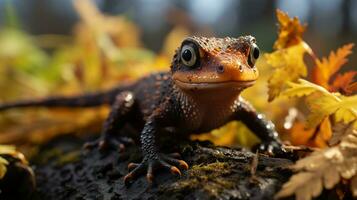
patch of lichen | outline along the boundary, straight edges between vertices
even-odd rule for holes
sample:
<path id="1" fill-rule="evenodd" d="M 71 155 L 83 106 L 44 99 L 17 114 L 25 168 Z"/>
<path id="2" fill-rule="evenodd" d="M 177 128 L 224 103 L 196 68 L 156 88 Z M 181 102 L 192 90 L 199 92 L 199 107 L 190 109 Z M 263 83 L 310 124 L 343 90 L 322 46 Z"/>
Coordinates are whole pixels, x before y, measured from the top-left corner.
<path id="1" fill-rule="evenodd" d="M 210 164 L 202 165 L 196 165 L 192 166 L 190 170 L 187 173 L 187 178 L 179 180 L 178 182 L 172 184 L 172 189 L 178 191 L 194 191 L 200 188 L 206 194 L 211 197 L 219 197 L 223 190 L 232 189 L 236 184 L 236 180 L 228 178 L 226 177 L 232 174 L 233 165 L 227 162 L 215 162 Z"/>

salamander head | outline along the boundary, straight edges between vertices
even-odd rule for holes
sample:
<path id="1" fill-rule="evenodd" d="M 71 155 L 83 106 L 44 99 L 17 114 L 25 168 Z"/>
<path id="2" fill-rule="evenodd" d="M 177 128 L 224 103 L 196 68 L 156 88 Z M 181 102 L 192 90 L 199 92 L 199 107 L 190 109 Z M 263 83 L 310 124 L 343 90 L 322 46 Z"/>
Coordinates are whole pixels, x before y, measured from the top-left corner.
<path id="1" fill-rule="evenodd" d="M 255 63 L 259 56 L 259 49 L 253 36 L 243 36 L 238 38 L 217 38 L 195 37 L 189 37 L 184 40 L 176 52 L 171 67 L 172 76 L 175 83 L 178 87 L 184 90 L 199 90 L 233 88 L 240 91 L 247 87 L 252 86 L 259 75 Z"/>

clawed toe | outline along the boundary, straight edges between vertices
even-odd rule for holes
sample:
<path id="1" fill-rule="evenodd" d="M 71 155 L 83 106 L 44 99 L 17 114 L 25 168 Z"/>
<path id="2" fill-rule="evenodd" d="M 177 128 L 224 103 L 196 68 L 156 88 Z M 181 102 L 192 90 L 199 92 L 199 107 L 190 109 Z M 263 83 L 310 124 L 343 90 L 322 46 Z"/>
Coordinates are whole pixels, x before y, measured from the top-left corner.
<path id="1" fill-rule="evenodd" d="M 172 165 L 180 167 L 182 169 L 187 170 L 189 167 L 187 163 L 183 160 L 180 160 L 166 155 L 162 155 L 162 159 Z M 180 155 L 179 157 L 181 157 Z"/>
<path id="2" fill-rule="evenodd" d="M 128 167 L 131 171 L 124 177 L 124 181 L 125 185 L 128 185 L 132 179 L 133 179 L 140 175 L 144 172 L 146 167 L 144 163 L 139 164 L 135 163 L 130 163 L 128 166 Z"/>
<path id="3" fill-rule="evenodd" d="M 172 174 L 176 175 L 181 176 L 181 172 L 177 167 L 173 166 L 171 166 L 170 170 Z"/>
<path id="4" fill-rule="evenodd" d="M 116 149 L 120 152 L 124 152 L 125 150 L 125 145 L 134 143 L 134 141 L 132 139 L 124 137 L 118 138 L 111 137 L 109 138 L 102 138 L 102 137 L 94 141 L 85 143 L 83 146 L 86 149 L 90 149 L 97 148 L 100 150 L 112 149 Z"/>
<path id="5" fill-rule="evenodd" d="M 131 171 L 139 166 L 141 164 L 133 163 L 129 163 L 128 166 L 128 170 Z"/>
<path id="6" fill-rule="evenodd" d="M 185 161 L 176 159 L 166 155 L 162 155 L 158 158 L 154 159 L 144 159 L 140 164 L 136 163 L 130 163 L 128 164 L 128 168 L 130 172 L 124 177 L 124 181 L 125 185 L 129 185 L 131 181 L 138 177 L 138 176 L 142 175 L 146 172 L 146 178 L 150 186 L 154 180 L 154 172 L 160 169 L 164 168 L 171 172 L 173 174 L 181 177 L 181 173 L 180 169 L 188 170 L 188 165 Z"/>

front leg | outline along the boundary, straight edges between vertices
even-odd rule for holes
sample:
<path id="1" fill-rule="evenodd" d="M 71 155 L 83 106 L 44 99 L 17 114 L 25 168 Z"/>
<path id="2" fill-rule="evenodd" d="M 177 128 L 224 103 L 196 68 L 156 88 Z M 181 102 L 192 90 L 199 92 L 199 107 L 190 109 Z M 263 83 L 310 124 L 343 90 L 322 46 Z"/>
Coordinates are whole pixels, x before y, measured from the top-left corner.
<path id="1" fill-rule="evenodd" d="M 122 129 L 133 110 L 135 100 L 134 95 L 132 92 L 125 91 L 118 94 L 111 108 L 109 115 L 103 125 L 101 136 L 95 141 L 91 142 L 87 142 L 84 147 L 89 149 L 97 147 L 101 150 L 109 148 L 120 149 L 118 150 L 123 151 L 125 147 L 125 144 L 133 143 L 132 139 L 125 137 L 119 137 L 115 136 L 115 133 Z"/>
<path id="2" fill-rule="evenodd" d="M 141 163 L 129 163 L 128 168 L 132 171 L 124 177 L 124 181 L 126 185 L 133 179 L 141 175 L 146 173 L 146 177 L 150 185 L 152 182 L 154 177 L 153 174 L 155 170 L 162 168 L 168 169 L 172 173 L 177 175 L 181 175 L 180 171 L 177 167 L 184 169 L 188 169 L 188 166 L 186 162 L 182 160 L 176 159 L 177 155 L 173 154 L 169 155 L 165 155 L 158 152 L 155 142 L 155 136 L 158 129 L 159 123 L 160 122 L 159 118 L 152 117 L 147 121 L 141 134 L 141 139 L 140 137 L 141 142 L 143 155 L 143 159 Z"/>
<path id="3" fill-rule="evenodd" d="M 263 114 L 259 114 L 253 107 L 253 106 L 242 98 L 240 98 L 239 101 L 238 106 L 235 113 L 235 119 L 242 121 L 246 126 L 260 138 L 262 142 L 258 148 L 260 151 L 267 152 L 270 154 L 280 155 L 284 154 L 284 150 L 283 150 L 281 142 L 276 131 L 273 123 L 269 120 L 267 120 Z"/>

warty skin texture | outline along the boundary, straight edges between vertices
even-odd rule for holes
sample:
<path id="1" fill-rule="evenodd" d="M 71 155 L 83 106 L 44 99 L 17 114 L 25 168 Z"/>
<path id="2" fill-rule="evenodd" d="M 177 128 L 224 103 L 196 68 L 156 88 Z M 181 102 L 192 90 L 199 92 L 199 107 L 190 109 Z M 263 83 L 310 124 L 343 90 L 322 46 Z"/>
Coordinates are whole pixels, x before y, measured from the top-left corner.
<path id="1" fill-rule="evenodd" d="M 218 38 L 190 37 L 185 39 L 177 50 L 173 58 L 170 72 L 157 73 L 142 78 L 131 84 L 120 86 L 109 91 L 74 97 L 55 97 L 44 99 L 17 102 L 0 105 L 0 110 L 13 108 L 37 106 L 56 107 L 87 107 L 105 104 L 111 105 L 111 111 L 106 121 L 103 125 L 101 137 L 97 140 L 86 144 L 86 148 L 119 148 L 122 152 L 126 145 L 132 141 L 128 138 L 114 136 L 128 123 L 135 124 L 136 128 L 141 131 L 140 139 L 143 156 L 142 163 L 130 163 L 128 167 L 131 171 L 123 178 L 127 184 L 142 174 L 146 174 L 147 180 L 152 183 L 154 171 L 160 168 L 166 168 L 175 174 L 181 174 L 180 170 L 189 168 L 185 161 L 177 159 L 176 154 L 169 155 L 161 154 L 156 144 L 157 138 L 164 134 L 161 130 L 167 127 L 173 128 L 174 132 L 173 137 L 184 136 L 206 132 L 219 127 L 233 120 L 239 120 L 246 124 L 263 142 L 258 149 L 272 154 L 283 151 L 272 122 L 264 118 L 263 114 L 258 114 L 252 106 L 240 96 L 241 91 L 253 85 L 259 74 L 254 62 L 260 54 L 254 36 L 243 36 L 238 38 Z"/>

